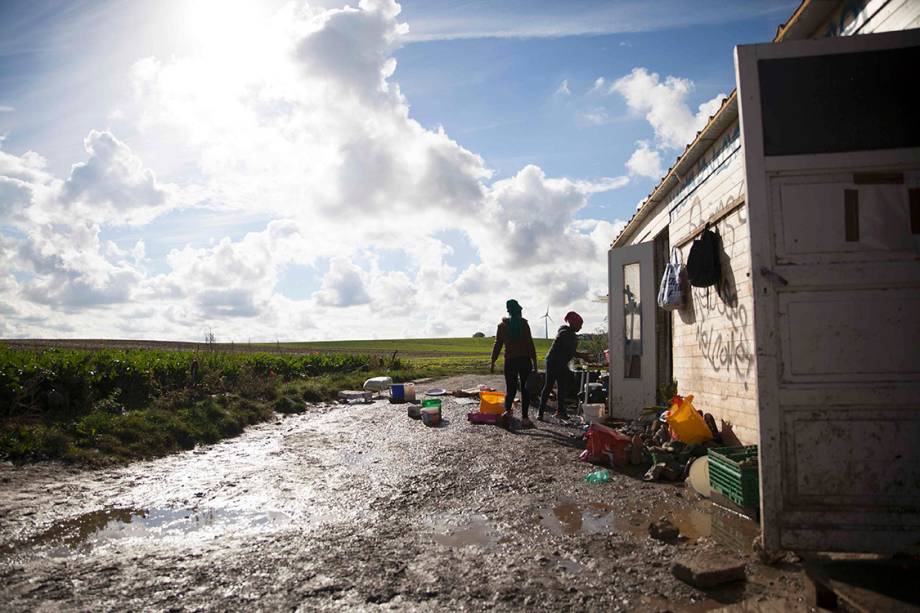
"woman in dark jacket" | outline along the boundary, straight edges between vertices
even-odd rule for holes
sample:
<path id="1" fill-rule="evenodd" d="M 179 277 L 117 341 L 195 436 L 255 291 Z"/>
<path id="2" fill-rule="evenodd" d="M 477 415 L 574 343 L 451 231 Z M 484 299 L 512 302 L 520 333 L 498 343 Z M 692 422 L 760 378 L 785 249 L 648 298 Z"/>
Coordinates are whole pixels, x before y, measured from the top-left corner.
<path id="1" fill-rule="evenodd" d="M 560 327 L 546 357 L 546 380 L 541 396 L 538 415 L 538 419 L 543 420 L 545 407 L 550 393 L 555 382 L 557 389 L 557 409 L 555 417 L 562 419 L 568 418 L 564 403 L 567 391 L 567 383 L 571 380 L 572 374 L 568 367 L 568 363 L 575 357 L 587 358 L 589 354 L 577 352 L 577 332 L 583 327 L 583 318 L 577 313 L 571 310 L 564 318 L 567 324 Z"/>
<path id="2" fill-rule="evenodd" d="M 530 395 L 526 388 L 526 382 L 531 372 L 536 369 L 537 361 L 535 348 L 530 328 L 527 320 L 522 318 L 522 308 L 515 299 L 510 299 L 505 304 L 510 317 L 503 318 L 497 328 L 491 356 L 491 372 L 494 372 L 495 363 L 504 344 L 505 349 L 504 370 L 506 384 L 505 411 L 503 417 L 508 424 L 512 415 L 512 405 L 519 386 L 522 394 L 522 427 L 533 427 L 528 415 L 530 402 Z"/>

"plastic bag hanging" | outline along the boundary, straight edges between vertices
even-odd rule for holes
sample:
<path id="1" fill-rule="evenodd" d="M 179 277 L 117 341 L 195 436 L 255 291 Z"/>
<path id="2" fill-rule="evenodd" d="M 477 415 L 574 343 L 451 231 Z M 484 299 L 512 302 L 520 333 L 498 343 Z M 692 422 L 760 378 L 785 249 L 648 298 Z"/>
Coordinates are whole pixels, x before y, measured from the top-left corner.
<path id="1" fill-rule="evenodd" d="M 657 300 L 658 306 L 669 311 L 680 309 L 684 303 L 684 291 L 681 285 L 681 272 L 682 266 L 680 262 L 680 254 L 676 247 L 672 249 L 670 262 L 666 265 L 659 289 Z"/>

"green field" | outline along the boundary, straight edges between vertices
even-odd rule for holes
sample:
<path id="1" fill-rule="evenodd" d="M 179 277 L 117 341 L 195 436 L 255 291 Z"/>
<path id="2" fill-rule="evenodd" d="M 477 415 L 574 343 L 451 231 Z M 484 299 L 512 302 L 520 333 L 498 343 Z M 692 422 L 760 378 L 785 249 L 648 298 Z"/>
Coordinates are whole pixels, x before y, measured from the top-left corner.
<path id="1" fill-rule="evenodd" d="M 306 403 L 333 399 L 340 389 L 358 389 L 368 376 L 389 375 L 397 382 L 445 375 L 488 372 L 493 338 L 457 338 L 249 344 L 214 344 L 118 340 L 36 340 L 0 341 L 0 459 L 21 462 L 55 459 L 95 465 L 162 455 L 239 434 L 245 426 L 272 418 L 275 413 L 302 412 Z M 537 357 L 544 356 L 551 341 L 537 339 Z"/>
<path id="2" fill-rule="evenodd" d="M 488 368 L 494 338 L 441 338 L 439 339 L 394 339 L 284 343 L 258 345 L 262 349 L 276 348 L 275 349 L 325 353 L 369 354 L 390 357 L 396 352 L 398 357 L 419 366 L 435 366 L 458 372 L 485 372 Z M 545 339 L 535 339 L 536 351 L 541 363 L 552 341 Z"/>

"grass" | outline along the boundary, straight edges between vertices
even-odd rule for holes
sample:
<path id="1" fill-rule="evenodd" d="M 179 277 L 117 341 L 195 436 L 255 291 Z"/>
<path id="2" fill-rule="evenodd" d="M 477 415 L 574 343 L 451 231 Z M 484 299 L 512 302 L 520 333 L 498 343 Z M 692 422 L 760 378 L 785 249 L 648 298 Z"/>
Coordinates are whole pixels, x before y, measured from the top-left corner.
<path id="1" fill-rule="evenodd" d="M 263 344 L 259 347 L 269 348 L 318 352 L 323 354 L 356 353 L 390 357 L 394 355 L 411 360 L 412 364 L 429 369 L 440 369 L 450 374 L 475 373 L 483 373 L 488 372 L 494 338 L 470 338 L 409 339 L 396 339 L 304 342 Z M 553 339 L 534 339 L 537 355 L 541 362 Z"/>
<path id="2" fill-rule="evenodd" d="M 397 358 L 388 360 L 368 355 L 351 355 L 236 353 L 145 350 L 62 350 L 54 348 L 28 349 L 6 347 L 0 342 L 0 459 L 22 462 L 53 460 L 98 465 L 155 457 L 240 434 L 246 426 L 272 418 L 275 413 L 303 412 L 306 403 L 332 399 L 342 389 L 359 388 L 367 377 L 385 374 L 401 381 L 446 373 L 437 365 L 415 366 Z"/>
<path id="3" fill-rule="evenodd" d="M 240 434 L 246 426 L 272 418 L 277 413 L 303 412 L 306 403 L 330 400 L 342 389 L 359 389 L 366 378 L 385 374 L 400 382 L 429 377 L 488 372 L 493 338 L 457 338 L 280 343 L 257 345 L 216 345 L 200 352 L 190 343 L 167 349 L 168 343 L 119 341 L 37 341 L 0 344 L 0 458 L 21 462 L 53 460 L 97 465 L 155 457 Z M 535 338 L 538 357 L 545 355 L 551 341 Z"/>

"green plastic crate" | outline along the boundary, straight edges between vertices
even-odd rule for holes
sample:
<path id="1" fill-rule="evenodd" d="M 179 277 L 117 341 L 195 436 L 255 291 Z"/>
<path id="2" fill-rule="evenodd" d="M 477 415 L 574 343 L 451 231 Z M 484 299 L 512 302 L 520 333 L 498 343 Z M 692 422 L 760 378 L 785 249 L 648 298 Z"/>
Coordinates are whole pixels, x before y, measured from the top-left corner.
<path id="1" fill-rule="evenodd" d="M 720 493 L 739 506 L 754 509 L 759 508 L 759 466 L 756 461 L 758 457 L 758 448 L 756 444 L 751 446 L 714 448 L 708 449 L 710 484 L 712 489 Z M 755 458 L 755 464 L 742 466 L 741 463 L 750 458 Z"/>

